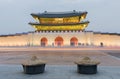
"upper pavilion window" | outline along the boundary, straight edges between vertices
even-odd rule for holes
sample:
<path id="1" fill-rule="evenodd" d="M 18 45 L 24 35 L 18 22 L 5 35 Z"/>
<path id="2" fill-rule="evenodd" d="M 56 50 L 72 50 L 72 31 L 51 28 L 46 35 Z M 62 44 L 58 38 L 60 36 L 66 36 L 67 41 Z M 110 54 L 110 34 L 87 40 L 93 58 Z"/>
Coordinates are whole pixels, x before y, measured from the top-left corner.
<path id="1" fill-rule="evenodd" d="M 55 22 L 58 23 L 63 23 L 63 18 L 55 18 Z"/>
<path id="2" fill-rule="evenodd" d="M 71 17 L 57 18 L 40 18 L 39 20 L 41 24 L 59 24 L 57 23 L 64 24 L 75 23 L 79 23 L 79 16 L 74 16 L 76 17 Z"/>

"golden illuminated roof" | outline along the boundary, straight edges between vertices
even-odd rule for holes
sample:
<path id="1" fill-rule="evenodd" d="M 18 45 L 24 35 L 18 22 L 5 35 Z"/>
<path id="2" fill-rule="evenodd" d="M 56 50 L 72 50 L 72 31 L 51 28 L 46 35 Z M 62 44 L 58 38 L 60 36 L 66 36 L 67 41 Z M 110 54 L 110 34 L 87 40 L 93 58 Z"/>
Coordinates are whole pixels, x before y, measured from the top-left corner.
<path id="1" fill-rule="evenodd" d="M 31 25 L 37 30 L 35 31 L 46 30 L 44 31 L 50 30 L 48 31 L 53 30 L 51 31 L 56 30 L 62 30 L 60 31 L 65 30 L 84 30 L 87 26 L 89 22 L 89 21 L 84 22 L 83 20 L 86 18 L 87 12 L 78 12 L 74 10 L 75 11 L 69 12 L 56 12 L 58 13 L 54 12 L 48 12 L 46 11 L 43 13 L 34 14 L 34 13 L 31 14 L 33 17 L 34 18 L 37 20 L 37 23 L 28 23 Z"/>
<path id="2" fill-rule="evenodd" d="M 75 24 L 61 24 L 63 25 L 59 24 L 46 24 L 32 23 L 28 23 L 34 27 L 32 28 L 34 28 L 38 31 L 56 31 L 54 30 L 58 31 L 69 30 L 84 30 L 88 25 L 89 21 L 84 22 Z"/>

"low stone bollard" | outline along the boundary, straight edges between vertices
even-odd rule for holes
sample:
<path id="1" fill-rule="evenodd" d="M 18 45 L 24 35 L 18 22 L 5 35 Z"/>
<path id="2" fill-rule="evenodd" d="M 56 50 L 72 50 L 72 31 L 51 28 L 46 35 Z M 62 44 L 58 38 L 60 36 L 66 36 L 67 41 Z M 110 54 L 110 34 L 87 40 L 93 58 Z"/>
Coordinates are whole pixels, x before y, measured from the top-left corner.
<path id="1" fill-rule="evenodd" d="M 76 65 L 77 63 L 77 69 L 78 73 L 83 74 L 96 74 L 97 72 L 97 65 L 101 63 L 98 61 L 92 60 L 88 57 L 84 57 L 82 60 L 78 61 L 75 62 Z"/>
<path id="2" fill-rule="evenodd" d="M 40 60 L 35 56 L 33 56 L 30 60 L 26 61 L 22 64 L 23 68 L 25 74 L 39 74 L 44 72 L 45 71 L 45 67 L 46 63 L 45 62 Z"/>

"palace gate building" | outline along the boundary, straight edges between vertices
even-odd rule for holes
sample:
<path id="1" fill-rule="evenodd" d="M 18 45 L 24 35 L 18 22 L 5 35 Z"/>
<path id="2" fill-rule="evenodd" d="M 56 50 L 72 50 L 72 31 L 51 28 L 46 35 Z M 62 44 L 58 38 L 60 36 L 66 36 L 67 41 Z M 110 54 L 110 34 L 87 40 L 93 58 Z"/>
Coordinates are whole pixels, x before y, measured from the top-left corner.
<path id="1" fill-rule="evenodd" d="M 0 46 L 38 46 L 47 47 L 49 46 L 54 47 L 71 46 L 76 46 L 74 47 L 81 46 L 120 46 L 120 34 L 114 33 L 104 33 L 89 31 L 85 31 L 89 23 L 90 22 L 85 20 L 85 19 L 87 15 L 87 12 L 76 11 L 74 10 L 70 12 L 48 12 L 46 11 L 42 13 L 33 13 L 31 14 L 33 18 L 34 18 L 36 22 L 31 23 L 33 22 L 28 23 L 36 30 L 33 32 L 24 33 L 9 35 L 1 35 L 0 38 Z"/>

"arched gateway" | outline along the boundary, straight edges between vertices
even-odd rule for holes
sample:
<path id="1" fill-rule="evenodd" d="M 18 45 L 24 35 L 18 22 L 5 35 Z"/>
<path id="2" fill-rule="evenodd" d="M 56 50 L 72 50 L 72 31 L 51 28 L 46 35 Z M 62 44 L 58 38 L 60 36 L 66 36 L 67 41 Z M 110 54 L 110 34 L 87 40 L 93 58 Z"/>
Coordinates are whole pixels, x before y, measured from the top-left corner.
<path id="1" fill-rule="evenodd" d="M 48 42 L 47 38 L 43 37 L 41 40 L 41 46 L 47 46 L 47 42 Z"/>
<path id="2" fill-rule="evenodd" d="M 63 43 L 64 41 L 62 37 L 58 36 L 57 38 L 56 36 L 55 42 L 55 46 L 63 46 Z"/>
<path id="3" fill-rule="evenodd" d="M 78 39 L 76 37 L 72 37 L 70 40 L 70 45 L 73 46 L 77 46 L 78 44 Z"/>

